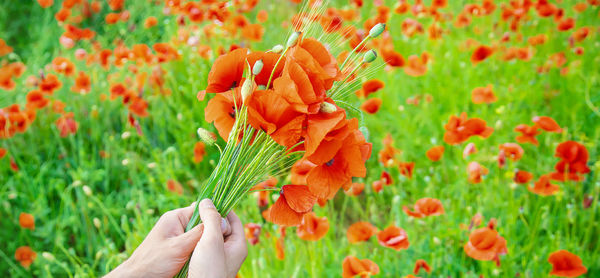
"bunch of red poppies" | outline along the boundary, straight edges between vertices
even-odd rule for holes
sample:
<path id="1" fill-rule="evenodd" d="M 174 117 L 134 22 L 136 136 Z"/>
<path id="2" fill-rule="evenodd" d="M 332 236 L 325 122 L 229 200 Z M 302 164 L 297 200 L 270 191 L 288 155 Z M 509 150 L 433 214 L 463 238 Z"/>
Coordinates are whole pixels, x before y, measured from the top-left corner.
<path id="1" fill-rule="evenodd" d="M 294 33 L 285 50 L 280 46 L 266 52 L 252 51 L 245 48 L 236 49 L 218 58 L 215 62 L 209 74 L 206 92 L 216 94 L 209 102 L 205 110 L 206 120 L 213 123 L 221 137 L 227 140 L 236 120 L 240 114 L 240 107 L 245 106 L 247 110 L 247 123 L 255 129 L 265 132 L 278 144 L 294 151 L 303 151 L 303 157 L 295 164 L 293 171 L 293 185 L 286 185 L 281 188 L 279 199 L 264 214 L 267 219 L 280 225 L 296 225 L 300 223 L 303 215 L 311 211 L 313 206 L 318 199 L 324 200 L 332 198 L 340 188 L 350 186 L 353 177 L 364 177 L 366 173 L 365 162 L 370 157 L 372 145 L 368 143 L 359 129 L 358 119 L 348 119 L 345 110 L 339 107 L 331 97 L 332 88 L 340 85 L 345 76 L 339 68 L 336 60 L 325 46 L 314 38 L 304 38 L 298 33 Z"/>

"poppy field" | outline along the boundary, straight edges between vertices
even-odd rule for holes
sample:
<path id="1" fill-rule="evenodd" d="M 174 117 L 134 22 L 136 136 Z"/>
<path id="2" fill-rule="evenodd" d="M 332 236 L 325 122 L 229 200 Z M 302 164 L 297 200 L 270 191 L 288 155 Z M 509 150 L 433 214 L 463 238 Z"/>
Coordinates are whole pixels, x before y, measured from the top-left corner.
<path id="1" fill-rule="evenodd" d="M 190 205 L 201 196 L 212 196 L 220 212 L 234 210 L 243 222 L 249 253 L 237 277 L 600 277 L 600 269 L 600 33 L 600 0 L 372 0 L 197 0 L 25 0 L 0 2 L 0 277 L 102 277 L 127 259 L 165 212 Z M 240 186 L 220 190 L 224 179 Z M 287 151 L 296 155 L 291 162 L 279 156 Z M 247 147 L 238 152 L 236 143 Z"/>

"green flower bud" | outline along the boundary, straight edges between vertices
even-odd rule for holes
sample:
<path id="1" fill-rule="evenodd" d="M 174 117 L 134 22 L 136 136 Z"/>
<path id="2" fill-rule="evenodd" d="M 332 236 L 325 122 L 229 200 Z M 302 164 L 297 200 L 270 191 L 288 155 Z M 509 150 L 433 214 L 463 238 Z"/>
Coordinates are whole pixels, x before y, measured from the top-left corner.
<path id="1" fill-rule="evenodd" d="M 254 65 L 252 70 L 252 74 L 256 76 L 257 75 L 262 71 L 264 64 L 262 60 L 257 60 Z"/>
<path id="2" fill-rule="evenodd" d="M 284 49 L 284 47 L 282 45 L 278 44 L 279 45 L 275 45 L 271 50 L 271 52 L 278 54 L 282 52 Z"/>
<path id="3" fill-rule="evenodd" d="M 245 100 L 252 92 L 252 87 L 253 85 L 251 80 L 247 78 L 243 83 L 241 89 L 241 93 L 242 101 L 245 102 Z"/>
<path id="4" fill-rule="evenodd" d="M 363 62 L 366 63 L 370 63 L 374 61 L 377 57 L 377 55 L 376 51 L 372 50 L 370 50 L 364 54 L 363 58 Z"/>
<path id="5" fill-rule="evenodd" d="M 216 135 L 213 133 L 203 128 L 198 128 L 197 131 L 197 133 L 200 139 L 204 142 L 209 145 L 212 145 L 216 143 Z"/>
<path id="6" fill-rule="evenodd" d="M 379 23 L 374 26 L 374 28 L 373 26 L 369 32 L 369 37 L 373 38 L 377 37 L 382 34 L 385 29 L 386 25 L 385 23 Z"/>
<path id="7" fill-rule="evenodd" d="M 301 32 L 294 32 L 289 38 L 287 42 L 287 47 L 293 47 L 297 44 L 299 37 L 301 34 Z"/>
<path id="8" fill-rule="evenodd" d="M 332 113 L 336 111 L 337 111 L 337 107 L 335 105 L 328 102 L 324 102 L 320 104 L 320 112 L 327 113 Z"/>

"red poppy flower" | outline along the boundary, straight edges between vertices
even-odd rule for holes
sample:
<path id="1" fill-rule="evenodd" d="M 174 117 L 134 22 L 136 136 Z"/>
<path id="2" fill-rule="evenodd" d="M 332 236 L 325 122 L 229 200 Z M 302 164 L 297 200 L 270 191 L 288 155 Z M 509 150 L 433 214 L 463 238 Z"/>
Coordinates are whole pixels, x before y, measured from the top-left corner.
<path id="1" fill-rule="evenodd" d="M 363 177 L 367 174 L 364 162 L 370 157 L 372 145 L 366 141 L 361 132 L 357 130 L 358 124 L 356 119 L 347 120 L 344 128 L 333 131 L 321 143 L 317 149 L 308 159 L 312 162 L 318 165 L 310 171 L 307 177 L 307 182 L 311 192 L 321 198 L 331 199 L 341 187 L 349 185 L 353 177 Z M 344 138 L 339 145 L 339 138 Z M 350 132 L 343 130 L 348 128 Z"/>
<path id="2" fill-rule="evenodd" d="M 4 148 L 1 148 L 0 146 L 0 159 L 1 159 L 6 155 L 8 151 Z"/>
<path id="3" fill-rule="evenodd" d="M 17 248 L 15 252 L 15 258 L 23 267 L 28 268 L 35 260 L 37 256 L 36 252 L 35 252 L 28 246 L 23 246 L 18 248 Z"/>
<path id="4" fill-rule="evenodd" d="M 296 162 L 292 167 L 290 172 L 292 185 L 293 184 L 307 184 L 307 178 L 308 174 L 313 168 L 317 166 L 317 165 L 305 159 L 301 159 Z"/>
<path id="5" fill-rule="evenodd" d="M 71 91 L 82 94 L 87 93 L 90 91 L 91 87 L 90 77 L 87 75 L 82 71 L 80 71 L 75 79 L 75 84 L 71 87 Z"/>
<path id="6" fill-rule="evenodd" d="M 28 213 L 24 213 L 22 212 L 19 216 L 19 223 L 22 228 L 27 229 L 34 230 L 35 228 L 35 221 L 34 216 Z"/>
<path id="7" fill-rule="evenodd" d="M 371 79 L 373 80 L 369 80 L 364 83 L 363 84 L 361 89 L 356 92 L 356 95 L 360 98 L 365 98 L 374 93 L 384 88 L 384 84 L 381 80 L 375 79 Z"/>
<path id="8" fill-rule="evenodd" d="M 391 47 L 386 47 L 382 49 L 381 50 L 381 56 L 383 61 L 387 64 L 392 67 L 403 67 L 405 64 L 405 60 L 403 56 L 398 52 L 394 51 L 395 50 Z"/>
<path id="9" fill-rule="evenodd" d="M 550 183 L 551 177 L 550 175 L 543 175 L 534 183 L 534 187 L 528 187 L 528 190 L 533 193 L 543 196 L 549 196 L 554 194 L 560 190 L 559 186 Z"/>
<path id="10" fill-rule="evenodd" d="M 419 273 L 420 269 L 424 269 L 427 273 L 430 273 L 431 272 L 431 268 L 427 263 L 425 260 L 419 259 L 415 262 L 415 266 L 413 272 L 415 275 Z"/>
<path id="11" fill-rule="evenodd" d="M 462 143 L 469 139 L 469 137 L 474 136 L 479 136 L 485 138 L 489 137 L 493 133 L 493 128 L 486 126 L 488 124 L 483 120 L 478 118 L 474 118 L 468 119 L 466 113 L 464 112 L 458 117 L 451 115 L 449 121 L 444 127 L 446 131 L 444 135 L 444 141 L 449 144 L 454 145 Z"/>
<path id="12" fill-rule="evenodd" d="M 290 147 L 300 141 L 306 116 L 294 110 L 292 106 L 283 98 L 271 90 L 254 91 L 246 100 L 246 105 L 248 109 L 248 121 L 255 129 L 264 131 L 272 137 L 275 141 L 284 146 Z"/>
<path id="13" fill-rule="evenodd" d="M 414 206 L 414 211 L 410 211 L 409 207 L 403 206 L 403 211 L 408 215 L 417 218 L 422 218 L 428 216 L 435 216 L 445 214 L 444 209 L 442 203 L 438 199 L 430 198 L 422 198 L 417 201 Z"/>
<path id="14" fill-rule="evenodd" d="M 414 55 L 409 56 L 408 60 L 404 68 L 404 70 L 406 74 L 411 76 L 416 77 L 424 75 L 427 71 L 428 54 L 424 53 L 420 56 Z"/>
<path id="15" fill-rule="evenodd" d="M 70 113 L 63 114 L 60 118 L 57 119 L 55 123 L 60 132 L 60 136 L 62 137 L 66 137 L 70 134 L 75 134 L 78 129 L 78 123 L 73 119 L 74 115 L 72 112 L 68 112 Z"/>
<path id="16" fill-rule="evenodd" d="M 415 164 L 414 162 L 399 162 L 398 165 L 399 171 L 400 169 L 400 174 L 407 177 L 408 179 L 412 178 Z"/>
<path id="17" fill-rule="evenodd" d="M 394 182 L 393 181 L 392 177 L 389 172 L 385 171 L 382 171 L 382 173 L 380 179 L 385 185 L 390 185 Z"/>
<path id="18" fill-rule="evenodd" d="M 248 223 L 244 225 L 244 229 L 246 238 L 251 245 L 255 245 L 259 243 L 259 238 L 262 228 L 259 224 L 252 223 Z"/>
<path id="19" fill-rule="evenodd" d="M 467 170 L 468 178 L 469 182 L 476 184 L 481 182 L 482 180 L 482 176 L 487 175 L 489 171 L 488 170 L 488 169 L 481 165 L 477 162 L 470 162 L 468 165 Z"/>
<path id="20" fill-rule="evenodd" d="M 499 235 L 497 231 L 489 228 L 490 227 L 484 227 L 475 230 L 470 234 L 468 242 L 464 246 L 464 250 L 467 255 L 473 259 L 485 261 L 494 260 L 498 260 L 498 256 L 507 253 L 506 245 L 506 241 L 503 237 Z"/>
<path id="21" fill-rule="evenodd" d="M 471 61 L 474 65 L 481 62 L 486 59 L 493 54 L 494 50 L 493 48 L 485 45 L 480 45 L 480 46 L 476 48 L 471 57 Z"/>
<path id="22" fill-rule="evenodd" d="M 361 110 L 362 110 L 369 114 L 374 114 L 378 112 L 380 108 L 382 103 L 382 99 L 378 98 L 372 98 L 363 102 L 361 106 L 360 105 Z"/>
<path id="23" fill-rule="evenodd" d="M 257 197 L 257 205 L 260 207 L 264 207 L 268 205 L 269 203 L 269 198 L 270 196 L 269 191 L 263 190 L 266 189 L 273 189 L 277 186 L 278 180 L 278 179 L 274 177 L 270 177 L 270 178 L 254 186 L 250 189 L 250 192 L 256 191 L 254 193 Z"/>
<path id="24" fill-rule="evenodd" d="M 489 104 L 493 103 L 497 101 L 497 99 L 493 91 L 492 90 L 492 85 L 490 84 L 485 87 L 478 87 L 472 90 L 472 102 L 476 104 L 486 103 Z"/>
<path id="25" fill-rule="evenodd" d="M 347 195 L 356 196 L 360 195 L 364 190 L 365 186 L 365 184 L 363 183 L 352 183 L 349 188 L 345 189 L 344 191 Z"/>
<path id="26" fill-rule="evenodd" d="M 350 278 L 358 276 L 365 278 L 379 273 L 379 268 L 376 263 L 370 260 L 366 259 L 359 259 L 353 256 L 348 256 L 343 260 L 342 267 L 343 271 L 342 276 L 344 278 Z"/>
<path id="27" fill-rule="evenodd" d="M 48 105 L 49 104 L 49 100 L 45 98 L 43 93 L 39 90 L 33 90 L 28 93 L 26 97 L 27 102 L 26 107 L 34 109 L 40 109 Z"/>
<path id="28" fill-rule="evenodd" d="M 46 74 L 39 85 L 39 89 L 44 93 L 49 95 L 53 94 L 54 91 L 61 88 L 62 86 L 62 82 L 58 79 L 56 75 L 50 74 Z"/>
<path id="29" fill-rule="evenodd" d="M 314 212 L 309 212 L 304 214 L 302 220 L 300 224 L 297 228 L 297 233 L 298 237 L 304 240 L 312 241 L 316 241 L 324 237 L 329 229 L 329 223 L 326 217 L 317 217 Z"/>
<path id="30" fill-rule="evenodd" d="M 194 156 L 193 159 L 194 163 L 200 163 L 203 159 L 206 153 L 205 146 L 204 142 L 197 142 L 194 146 L 193 152 Z"/>
<path id="31" fill-rule="evenodd" d="M 587 268 L 582 264 L 582 260 L 576 255 L 566 250 L 559 250 L 550 254 L 548 258 L 548 262 L 552 265 L 552 269 L 549 275 L 555 275 L 561 277 L 576 277 L 587 273 Z"/>
<path id="32" fill-rule="evenodd" d="M 205 109 L 205 118 L 208 123 L 213 123 L 221 137 L 227 141 L 230 132 L 234 124 L 236 117 L 236 111 L 242 106 L 242 100 L 239 87 L 235 89 L 235 90 L 220 94 L 215 95 L 212 99 L 210 99 Z M 235 98 L 233 95 L 235 92 Z"/>
<path id="33" fill-rule="evenodd" d="M 281 189 L 279 198 L 277 200 L 263 215 L 265 216 L 266 220 L 282 226 L 295 226 L 301 224 L 302 218 L 304 214 L 312 210 L 313 207 L 317 200 L 316 196 L 310 192 L 307 186 L 301 185 L 284 185 Z"/>
<path id="34" fill-rule="evenodd" d="M 499 146 L 500 152 L 504 155 L 511 159 L 512 161 L 516 161 L 520 160 L 524 152 L 524 151 L 521 146 L 515 143 L 504 143 Z"/>
<path id="35" fill-rule="evenodd" d="M 168 180 L 166 184 L 166 188 L 170 191 L 178 195 L 182 195 L 184 190 L 181 184 L 178 182 L 174 180 Z"/>
<path id="36" fill-rule="evenodd" d="M 384 145 L 384 147 L 378 152 L 379 162 L 381 163 L 386 167 L 390 167 L 396 163 L 395 159 L 396 155 L 400 154 L 401 152 L 400 150 L 396 149 L 393 145 L 393 141 L 391 135 L 392 134 L 387 134 L 383 141 Z"/>
<path id="37" fill-rule="evenodd" d="M 590 172 L 590 169 L 587 165 L 589 154 L 584 145 L 574 141 L 567 141 L 557 145 L 555 156 L 561 159 L 555 166 L 557 174 L 553 175 L 553 179 L 562 180 L 559 176 L 566 176 L 570 179 L 576 181 L 580 181 L 584 178 L 577 174 L 586 174 Z"/>
<path id="38" fill-rule="evenodd" d="M 529 143 L 533 144 L 537 146 L 539 143 L 536 137 L 540 132 L 538 131 L 538 127 L 537 125 L 529 126 L 525 124 L 519 124 L 514 130 L 521 133 L 521 135 L 516 136 L 516 141 L 520 143 Z"/>
<path id="39" fill-rule="evenodd" d="M 563 131 L 556 121 L 550 117 L 544 116 L 537 116 L 533 118 L 533 122 L 534 122 L 536 126 L 548 132 L 551 132 L 560 133 Z"/>
<path id="40" fill-rule="evenodd" d="M 377 181 L 373 181 L 371 185 L 373 189 L 374 192 L 378 193 L 382 191 L 383 189 L 383 181 L 379 180 L 375 180 Z"/>
<path id="41" fill-rule="evenodd" d="M 525 184 L 532 180 L 533 176 L 533 174 L 529 172 L 521 170 L 520 170 L 516 172 L 515 173 L 513 180 L 515 183 L 520 184 Z"/>
<path id="42" fill-rule="evenodd" d="M 432 161 L 435 162 L 440 160 L 443 154 L 445 149 L 444 146 L 435 146 L 431 148 L 426 152 L 426 156 Z"/>
<path id="43" fill-rule="evenodd" d="M 407 249 L 409 247 L 409 243 L 407 235 L 405 231 L 401 228 L 392 225 L 383 230 L 378 232 L 377 235 L 378 240 L 381 245 L 399 251 L 403 249 Z"/>
<path id="44" fill-rule="evenodd" d="M 366 241 L 376 234 L 378 230 L 375 226 L 367 222 L 356 222 L 349 227 L 347 231 L 347 238 L 350 243 L 356 243 Z"/>

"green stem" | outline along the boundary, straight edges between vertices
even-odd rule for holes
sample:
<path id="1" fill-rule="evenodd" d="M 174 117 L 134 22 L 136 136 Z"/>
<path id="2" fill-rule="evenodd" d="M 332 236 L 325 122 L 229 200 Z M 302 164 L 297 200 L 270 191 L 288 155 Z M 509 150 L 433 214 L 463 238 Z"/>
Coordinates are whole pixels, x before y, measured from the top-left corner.
<path id="1" fill-rule="evenodd" d="M 344 67 L 346 64 L 350 59 L 352 55 L 353 54 L 368 41 L 371 37 L 368 35 L 350 52 L 340 67 L 340 71 L 341 69 L 343 72 Z"/>
<path id="2" fill-rule="evenodd" d="M 273 68 L 271 72 L 270 76 L 266 85 L 266 89 L 269 89 L 270 85 L 276 69 L 278 65 L 284 56 L 287 52 L 289 48 L 290 47 L 286 47 L 285 49 L 278 59 Z"/>

